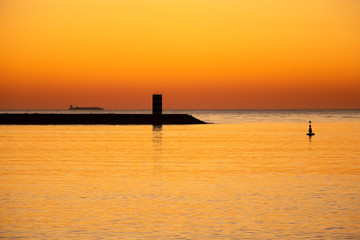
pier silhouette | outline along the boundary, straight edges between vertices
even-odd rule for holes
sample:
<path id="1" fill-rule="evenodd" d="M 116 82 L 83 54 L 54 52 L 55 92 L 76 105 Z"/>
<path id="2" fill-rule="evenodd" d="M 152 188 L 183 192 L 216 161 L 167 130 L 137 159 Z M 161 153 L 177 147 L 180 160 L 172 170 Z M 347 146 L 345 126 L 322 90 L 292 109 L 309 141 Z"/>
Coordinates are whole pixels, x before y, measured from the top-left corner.
<path id="1" fill-rule="evenodd" d="M 153 114 L 130 114 L 98 113 L 94 114 L 90 113 L 62 114 L 57 113 L 51 114 L 15 114 L 17 113 L 12 114 L 8 113 L 0 114 L 0 125 L 77 125 L 149 125 L 166 125 L 189 124 L 206 124 L 206 123 L 188 114 L 162 114 L 162 94 L 153 94 Z"/>

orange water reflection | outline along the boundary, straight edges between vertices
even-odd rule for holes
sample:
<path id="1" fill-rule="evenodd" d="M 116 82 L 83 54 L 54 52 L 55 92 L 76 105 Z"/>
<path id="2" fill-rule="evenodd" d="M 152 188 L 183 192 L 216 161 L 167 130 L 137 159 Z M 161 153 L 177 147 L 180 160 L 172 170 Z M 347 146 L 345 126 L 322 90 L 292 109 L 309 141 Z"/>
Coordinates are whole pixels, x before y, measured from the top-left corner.
<path id="1" fill-rule="evenodd" d="M 161 128 L 149 126 L 0 126 L 0 178 L 0 236 L 5 238 L 20 237 L 31 239 L 92 239 L 96 238 L 115 239 L 169 239 L 173 238 L 196 239 L 296 239 L 313 238 L 334 239 L 359 237 L 360 155 L 360 128 L 358 123 L 330 123 L 318 124 L 314 128 L 316 135 L 309 141 L 303 124 L 293 123 L 257 123 L 249 124 L 186 126 L 165 126 Z"/>

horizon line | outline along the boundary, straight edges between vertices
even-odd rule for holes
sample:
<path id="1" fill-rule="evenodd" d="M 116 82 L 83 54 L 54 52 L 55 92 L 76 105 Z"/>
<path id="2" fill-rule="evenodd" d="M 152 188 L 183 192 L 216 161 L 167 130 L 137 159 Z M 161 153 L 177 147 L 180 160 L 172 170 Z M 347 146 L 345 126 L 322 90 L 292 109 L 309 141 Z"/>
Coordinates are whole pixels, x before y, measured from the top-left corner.
<path id="1" fill-rule="evenodd" d="M 162 109 L 165 111 L 188 111 L 186 110 L 193 111 L 231 111 L 252 110 L 360 110 L 360 108 L 241 108 L 237 109 L 227 108 L 222 109 L 218 108 L 214 109 L 210 108 L 209 109 L 205 108 L 201 109 L 191 109 L 185 108 L 187 109 Z M 0 109 L 0 111 L 68 111 L 68 109 Z M 105 109 L 98 112 L 107 111 L 152 111 L 152 109 Z"/>

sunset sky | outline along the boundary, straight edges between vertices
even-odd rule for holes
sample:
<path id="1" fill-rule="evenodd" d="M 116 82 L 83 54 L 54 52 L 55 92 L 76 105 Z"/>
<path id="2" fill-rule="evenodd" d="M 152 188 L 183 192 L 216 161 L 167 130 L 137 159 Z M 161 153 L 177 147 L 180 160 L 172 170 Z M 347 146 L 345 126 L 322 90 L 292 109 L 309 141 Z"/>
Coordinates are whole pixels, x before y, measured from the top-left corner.
<path id="1" fill-rule="evenodd" d="M 0 109 L 66 109 L 70 104 L 80 106 L 100 106 L 106 109 L 151 109 L 151 95 L 155 92 L 162 92 L 165 109 L 229 109 L 360 108 L 360 0 L 120 0 L 0 0 Z"/>

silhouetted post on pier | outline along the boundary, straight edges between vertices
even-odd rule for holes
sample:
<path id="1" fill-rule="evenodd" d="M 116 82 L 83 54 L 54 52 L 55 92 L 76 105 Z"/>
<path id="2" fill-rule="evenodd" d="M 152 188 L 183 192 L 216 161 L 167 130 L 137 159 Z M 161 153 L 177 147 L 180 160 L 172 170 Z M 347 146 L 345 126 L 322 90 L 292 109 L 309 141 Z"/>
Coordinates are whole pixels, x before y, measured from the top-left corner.
<path id="1" fill-rule="evenodd" d="M 153 103 L 152 114 L 155 115 L 162 115 L 162 94 L 161 94 L 155 93 L 157 94 L 153 94 Z"/>
<path id="2" fill-rule="evenodd" d="M 156 125 L 162 125 L 162 94 L 161 94 L 155 93 L 157 94 L 153 94 L 153 106 L 152 110 L 153 118 L 153 124 Z"/>

